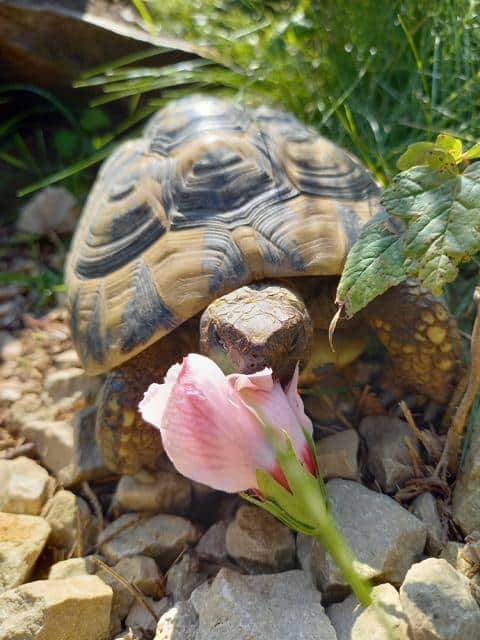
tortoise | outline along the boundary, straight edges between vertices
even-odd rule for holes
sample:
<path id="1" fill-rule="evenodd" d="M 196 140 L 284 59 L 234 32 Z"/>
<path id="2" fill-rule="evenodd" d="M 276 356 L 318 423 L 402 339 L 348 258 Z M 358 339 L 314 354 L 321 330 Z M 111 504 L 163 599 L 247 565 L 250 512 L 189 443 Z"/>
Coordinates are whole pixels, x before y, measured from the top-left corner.
<path id="1" fill-rule="evenodd" d="M 87 374 L 107 373 L 97 412 L 96 437 L 108 467 L 120 473 L 133 474 L 141 468 L 157 469 L 163 452 L 159 431 L 143 422 L 136 408 L 150 382 L 160 380 L 169 366 L 190 351 L 200 350 L 214 358 L 227 371 L 253 372 L 268 365 L 282 382 L 291 376 L 297 361 L 303 366 L 301 384 L 311 384 L 323 362 L 343 364 L 356 358 L 364 347 L 367 331 L 373 328 L 388 351 L 398 384 L 441 402 L 447 401 L 461 366 L 459 332 L 444 303 L 410 280 L 376 298 L 356 320 L 346 321 L 336 330 L 334 355 L 328 345 L 327 328 L 334 309 L 335 288 L 349 250 L 364 224 L 381 209 L 381 189 L 358 160 L 284 111 L 267 107 L 248 109 L 214 97 L 194 96 L 171 102 L 151 118 L 141 138 L 122 143 L 102 167 L 88 199 L 67 259 L 66 282 L 73 340 Z"/>

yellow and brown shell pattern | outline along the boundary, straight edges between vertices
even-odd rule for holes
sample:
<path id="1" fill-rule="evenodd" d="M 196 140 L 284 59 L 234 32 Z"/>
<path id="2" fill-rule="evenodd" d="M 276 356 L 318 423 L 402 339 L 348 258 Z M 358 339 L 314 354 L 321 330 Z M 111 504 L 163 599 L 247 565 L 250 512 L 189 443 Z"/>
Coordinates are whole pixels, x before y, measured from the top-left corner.
<path id="1" fill-rule="evenodd" d="M 123 143 L 103 165 L 89 197 L 73 241 L 67 266 L 66 279 L 74 341 L 88 373 L 102 373 L 129 359 L 205 308 L 213 299 L 247 283 L 264 278 L 340 274 L 348 251 L 364 223 L 379 210 L 380 189 L 357 160 L 298 121 L 295 117 L 283 111 L 266 108 L 249 110 L 217 98 L 194 96 L 171 103 L 152 117 L 141 138 Z"/>

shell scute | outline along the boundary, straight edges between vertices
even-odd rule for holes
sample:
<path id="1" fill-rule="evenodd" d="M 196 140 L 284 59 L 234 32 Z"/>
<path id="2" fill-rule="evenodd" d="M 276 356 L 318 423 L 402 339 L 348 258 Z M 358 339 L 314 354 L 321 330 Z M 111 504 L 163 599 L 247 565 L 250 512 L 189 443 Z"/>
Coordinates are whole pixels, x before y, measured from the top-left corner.
<path id="1" fill-rule="evenodd" d="M 379 209 L 379 189 L 371 177 L 356 160 L 287 113 L 266 108 L 249 111 L 222 100 L 196 96 L 171 103 L 152 118 L 141 139 L 124 143 L 102 166 L 75 235 L 65 277 L 72 315 L 72 333 L 85 368 L 92 373 L 106 371 L 136 354 L 206 307 L 216 297 L 256 279 L 308 275 L 337 275 L 362 225 Z"/>

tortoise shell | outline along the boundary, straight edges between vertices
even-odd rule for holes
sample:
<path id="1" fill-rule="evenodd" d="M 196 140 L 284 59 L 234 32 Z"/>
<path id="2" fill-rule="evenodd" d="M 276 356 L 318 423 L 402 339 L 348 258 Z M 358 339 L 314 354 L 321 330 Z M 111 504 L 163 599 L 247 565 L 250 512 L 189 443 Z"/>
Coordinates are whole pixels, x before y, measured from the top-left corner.
<path id="1" fill-rule="evenodd" d="M 172 102 L 151 118 L 142 138 L 123 143 L 103 165 L 89 197 L 73 241 L 67 265 L 66 280 L 73 337 L 86 371 L 93 374 L 106 371 L 129 359 L 205 308 L 212 300 L 240 286 L 265 278 L 340 274 L 348 251 L 364 223 L 379 210 L 380 190 L 368 172 L 354 158 L 301 123 L 289 113 L 268 108 L 249 110 L 219 99 L 196 96 Z"/>

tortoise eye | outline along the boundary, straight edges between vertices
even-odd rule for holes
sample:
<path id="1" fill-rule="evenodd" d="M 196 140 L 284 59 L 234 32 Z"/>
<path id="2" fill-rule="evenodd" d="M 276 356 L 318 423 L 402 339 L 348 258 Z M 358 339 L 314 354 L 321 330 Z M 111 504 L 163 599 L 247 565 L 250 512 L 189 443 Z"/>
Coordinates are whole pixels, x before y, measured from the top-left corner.
<path id="1" fill-rule="evenodd" d="M 292 352 L 296 350 L 298 346 L 299 342 L 299 335 L 297 332 L 292 338 L 290 342 L 289 351 Z"/>

